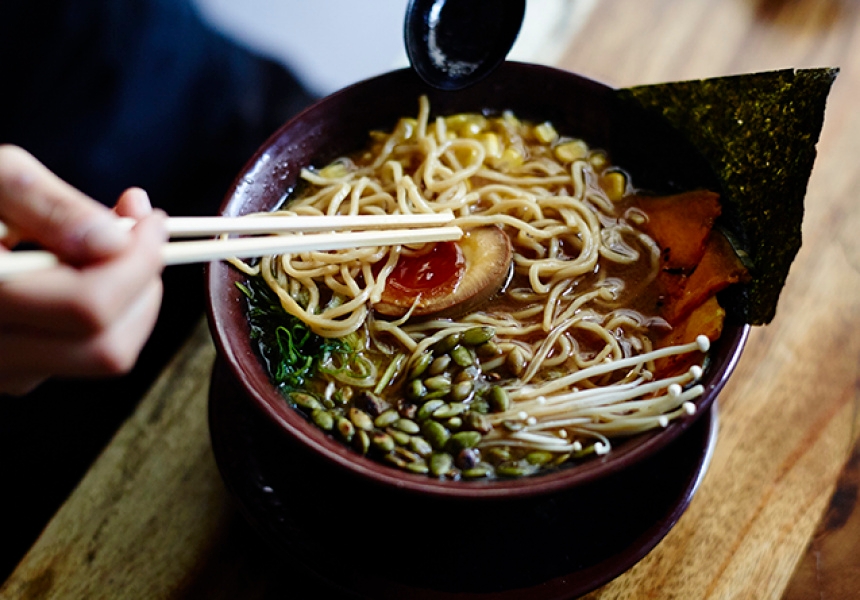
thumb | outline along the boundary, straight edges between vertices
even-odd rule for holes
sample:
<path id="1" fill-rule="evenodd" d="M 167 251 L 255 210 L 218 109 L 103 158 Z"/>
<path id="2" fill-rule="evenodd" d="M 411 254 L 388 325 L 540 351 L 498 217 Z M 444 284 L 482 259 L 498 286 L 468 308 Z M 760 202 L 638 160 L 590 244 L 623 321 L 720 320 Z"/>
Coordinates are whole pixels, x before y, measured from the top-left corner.
<path id="1" fill-rule="evenodd" d="M 15 237 L 34 242 L 60 256 L 62 260 L 73 264 L 91 261 L 114 254 L 126 246 L 131 240 L 130 234 L 120 224 L 117 216 L 110 210 L 60 179 L 26 151 L 16 146 L 0 145 L 0 218 Z"/>

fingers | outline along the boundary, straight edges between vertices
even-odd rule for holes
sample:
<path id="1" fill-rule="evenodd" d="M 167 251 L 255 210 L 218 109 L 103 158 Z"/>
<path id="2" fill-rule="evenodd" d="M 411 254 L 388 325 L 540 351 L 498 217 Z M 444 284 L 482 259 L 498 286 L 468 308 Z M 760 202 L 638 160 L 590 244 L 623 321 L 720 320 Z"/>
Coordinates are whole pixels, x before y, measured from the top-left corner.
<path id="1" fill-rule="evenodd" d="M 0 394 L 24 394 L 51 376 L 92 377 L 125 373 L 132 368 L 157 319 L 162 297 L 162 247 L 166 239 L 166 217 L 162 211 L 153 211 L 145 191 L 133 187 L 123 192 L 112 211 L 62 181 L 23 149 L 0 144 L 0 219 L 9 229 L 0 233 L 0 253 L 6 252 L 19 240 L 30 240 L 59 256 L 61 265 L 0 284 Z M 138 222 L 130 231 L 120 225 L 119 217 L 132 217 Z"/>
<path id="2" fill-rule="evenodd" d="M 121 227 L 114 213 L 57 177 L 31 155 L 22 149 L 12 145 L 0 145 L 0 218 L 12 232 L 10 237 L 34 241 L 58 255 L 65 262 L 77 265 L 109 256 L 125 248 L 131 242 L 128 232 Z"/>
<path id="3" fill-rule="evenodd" d="M 162 269 L 161 248 L 166 237 L 163 212 L 157 211 L 138 222 L 133 231 L 133 242 L 129 248 L 114 259 L 78 269 L 64 265 L 0 284 L 0 330 L 10 331 L 47 332 L 72 335 L 89 335 L 106 328 L 125 311 L 151 279 L 159 277 Z"/>
<path id="4" fill-rule="evenodd" d="M 151 210 L 143 192 L 133 191 L 129 196 L 124 195 L 117 208 L 128 216 L 135 215 L 139 223 L 131 230 L 129 247 L 111 258 L 78 268 L 65 265 L 0 284 L 0 394 L 25 394 L 51 376 L 93 377 L 125 373 L 133 366 L 156 321 L 162 298 L 161 249 L 166 237 L 165 214 Z"/>
<path id="5" fill-rule="evenodd" d="M 153 280 L 143 291 L 125 313 L 108 328 L 91 336 L 78 337 L 58 337 L 50 334 L 34 335 L 21 332 L 13 333 L 0 333 L 0 394 L 20 395 L 29 392 L 50 376 L 92 377 L 124 374 L 132 368 L 156 321 L 161 303 L 162 291 L 160 280 Z"/>
<path id="6" fill-rule="evenodd" d="M 152 213 L 152 207 L 148 196 L 146 192 L 139 188 L 129 188 L 121 194 L 114 208 L 114 212 L 121 217 L 129 217 L 140 220 Z"/>

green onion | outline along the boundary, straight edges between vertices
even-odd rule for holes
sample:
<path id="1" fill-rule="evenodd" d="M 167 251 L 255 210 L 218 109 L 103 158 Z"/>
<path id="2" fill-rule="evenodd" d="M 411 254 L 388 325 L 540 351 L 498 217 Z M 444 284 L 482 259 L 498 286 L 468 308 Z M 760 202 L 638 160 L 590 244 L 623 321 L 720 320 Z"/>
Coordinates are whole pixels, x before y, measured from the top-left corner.
<path id="1" fill-rule="evenodd" d="M 285 392 L 302 389 L 307 379 L 313 376 L 321 364 L 329 363 L 336 356 L 339 363 L 350 364 L 355 354 L 348 343 L 339 339 L 325 338 L 316 334 L 301 320 L 285 311 L 277 297 L 259 276 L 248 279 L 247 285 L 237 282 L 236 286 L 248 298 L 248 315 L 252 337 L 257 343 L 262 357 L 275 384 Z"/>

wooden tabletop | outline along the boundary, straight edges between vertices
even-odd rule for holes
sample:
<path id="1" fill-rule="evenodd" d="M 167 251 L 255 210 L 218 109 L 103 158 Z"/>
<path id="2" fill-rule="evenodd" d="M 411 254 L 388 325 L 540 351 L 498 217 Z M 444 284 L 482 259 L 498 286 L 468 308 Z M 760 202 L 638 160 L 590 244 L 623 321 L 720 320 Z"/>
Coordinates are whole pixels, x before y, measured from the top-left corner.
<path id="1" fill-rule="evenodd" d="M 738 598 L 831 599 L 860 598 L 860 441 L 860 109 L 860 3 L 847 0 L 573 0 L 570 8 L 578 15 L 532 52 L 535 61 L 546 61 L 617 87 L 794 67 L 840 66 L 841 72 L 832 91 L 807 196 L 803 246 L 793 266 L 774 323 L 754 330 L 735 374 L 720 397 L 720 429 L 711 465 L 696 495 L 676 526 L 642 561 L 586 598 Z M 208 383 L 215 352 L 203 322 L 93 466 L 0 591 L 1 598 L 232 598 L 319 597 L 319 582 L 274 558 L 238 514 L 219 477 L 211 450 L 207 420 Z"/>

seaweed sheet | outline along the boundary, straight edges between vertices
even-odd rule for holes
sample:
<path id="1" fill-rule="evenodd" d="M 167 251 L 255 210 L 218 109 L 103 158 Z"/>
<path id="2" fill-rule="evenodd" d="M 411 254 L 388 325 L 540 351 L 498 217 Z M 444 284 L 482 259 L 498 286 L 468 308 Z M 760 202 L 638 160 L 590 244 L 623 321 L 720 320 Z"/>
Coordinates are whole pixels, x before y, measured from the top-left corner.
<path id="1" fill-rule="evenodd" d="M 807 184 L 816 155 L 816 145 L 823 122 L 826 98 L 839 69 L 837 68 L 786 70 L 641 86 L 619 90 L 619 96 L 636 102 L 648 110 L 656 111 L 687 136 L 709 162 L 723 183 L 724 213 L 721 225 L 734 240 L 750 267 L 752 280 L 730 292 L 724 300 L 728 313 L 733 319 L 756 325 L 769 323 L 775 315 L 777 303 L 791 264 L 801 245 L 801 229 Z"/>

